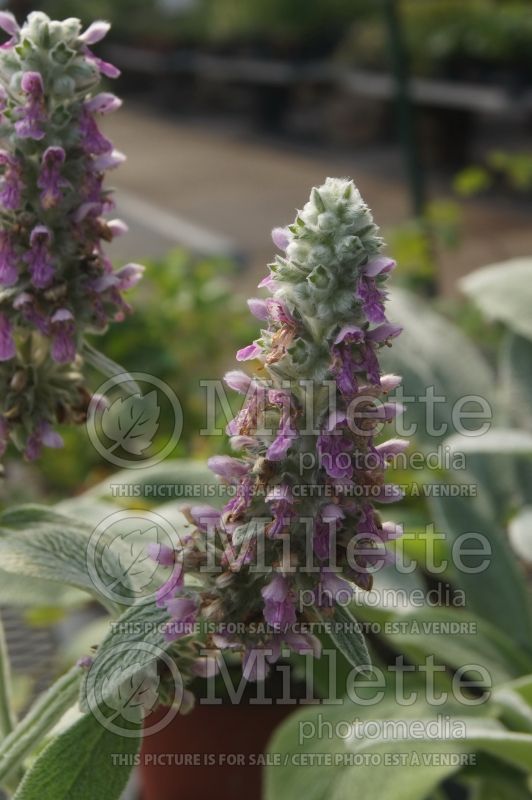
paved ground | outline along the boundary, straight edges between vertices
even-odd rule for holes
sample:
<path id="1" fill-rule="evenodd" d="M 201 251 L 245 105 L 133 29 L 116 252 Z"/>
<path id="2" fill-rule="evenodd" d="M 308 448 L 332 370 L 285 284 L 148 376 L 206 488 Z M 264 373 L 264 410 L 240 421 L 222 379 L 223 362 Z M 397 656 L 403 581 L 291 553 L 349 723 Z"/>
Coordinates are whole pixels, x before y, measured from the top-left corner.
<path id="1" fill-rule="evenodd" d="M 252 286 L 273 254 L 268 232 L 272 227 L 292 220 L 295 208 L 305 200 L 311 187 L 329 175 L 348 175 L 354 177 L 381 225 L 386 228 L 408 218 L 408 203 L 397 157 L 386 151 L 367 151 L 346 155 L 322 154 L 258 140 L 249 134 L 202 124 L 181 123 L 158 117 L 147 110 L 130 105 L 106 120 L 106 128 L 117 146 L 128 155 L 128 161 L 110 179 L 116 187 L 119 212 L 130 223 L 131 233 L 115 245 L 117 256 L 138 260 L 163 253 L 176 242 L 208 252 L 225 251 L 239 253 L 247 265 L 244 281 Z M 526 212 L 517 213 L 513 206 L 483 202 L 469 203 L 465 212 L 463 240 L 457 250 L 441 255 L 440 282 L 444 293 L 452 292 L 457 277 L 478 266 L 517 255 L 532 253 L 532 232 Z"/>

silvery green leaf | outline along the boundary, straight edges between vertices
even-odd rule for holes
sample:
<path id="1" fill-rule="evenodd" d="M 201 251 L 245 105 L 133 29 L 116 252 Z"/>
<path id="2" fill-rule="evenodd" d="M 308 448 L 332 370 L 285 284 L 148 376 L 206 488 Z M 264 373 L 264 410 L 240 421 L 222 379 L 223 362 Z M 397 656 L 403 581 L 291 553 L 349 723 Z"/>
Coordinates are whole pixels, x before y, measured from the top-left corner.
<path id="1" fill-rule="evenodd" d="M 364 673 L 371 669 L 371 660 L 364 637 L 359 625 L 348 609 L 336 604 L 332 618 L 326 618 L 316 609 L 321 621 L 326 625 L 326 630 L 334 643 L 353 667 L 360 667 Z"/>
<path id="2" fill-rule="evenodd" d="M 532 507 L 525 507 L 509 522 L 509 533 L 510 541 L 514 550 L 518 556 L 528 563 L 532 563 Z"/>
<path id="3" fill-rule="evenodd" d="M 158 608 L 154 603 L 129 608 L 116 622 L 98 649 L 93 665 L 86 675 L 80 691 L 80 704 L 83 711 L 89 710 L 92 703 L 102 701 L 107 702 L 122 683 L 153 664 L 159 656 L 172 646 L 164 637 L 163 627 L 169 620 L 168 612 L 164 609 Z"/>
<path id="4" fill-rule="evenodd" d="M 486 266 L 469 274 L 459 282 L 459 286 L 487 317 L 502 322 L 511 330 L 527 338 L 532 340 L 532 316 L 530 312 L 532 305 L 532 257 L 521 257 Z"/>
<path id="5" fill-rule="evenodd" d="M 473 437 L 460 434 L 456 434 L 448 438 L 445 442 L 452 452 L 465 453 L 475 453 L 521 455 L 532 455 L 532 434 L 525 431 L 514 429 L 497 429 L 493 428 L 480 436 Z"/>
<path id="6" fill-rule="evenodd" d="M 23 780 L 15 796 L 16 800 L 80 800 L 93 800 L 98 797 L 107 800 L 118 800 L 125 785 L 133 764 L 133 757 L 139 750 L 141 736 L 120 736 L 108 730 L 91 714 L 87 714 L 48 745 L 41 754 Z M 121 723 L 132 728 L 139 727 L 139 716 L 135 721 Z"/>

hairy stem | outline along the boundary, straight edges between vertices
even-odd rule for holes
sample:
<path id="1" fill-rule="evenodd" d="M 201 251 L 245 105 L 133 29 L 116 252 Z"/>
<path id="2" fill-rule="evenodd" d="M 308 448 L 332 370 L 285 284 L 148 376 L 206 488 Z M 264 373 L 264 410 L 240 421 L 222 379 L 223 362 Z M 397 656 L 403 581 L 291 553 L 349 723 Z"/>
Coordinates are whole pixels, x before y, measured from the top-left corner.
<path id="1" fill-rule="evenodd" d="M 0 746 L 0 785 L 6 785 L 9 779 L 26 758 L 77 699 L 82 671 L 79 667 L 75 666 L 61 677 L 48 691 L 39 698 L 25 716 L 5 739 Z"/>
<path id="2" fill-rule="evenodd" d="M 3 624 L 0 616 L 0 742 L 10 734 L 14 727 L 16 722 L 16 718 L 11 705 L 11 689 L 10 670 L 8 653 Z"/>

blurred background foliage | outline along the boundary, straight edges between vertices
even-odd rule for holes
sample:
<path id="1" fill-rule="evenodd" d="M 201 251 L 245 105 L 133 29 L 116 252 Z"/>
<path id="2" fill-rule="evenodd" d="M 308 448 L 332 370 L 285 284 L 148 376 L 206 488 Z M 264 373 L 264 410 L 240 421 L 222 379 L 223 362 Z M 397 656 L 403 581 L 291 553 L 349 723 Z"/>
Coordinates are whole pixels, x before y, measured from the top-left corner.
<path id="1" fill-rule="evenodd" d="M 142 0 L 93 0 L 90 4 L 90 16 L 108 18 L 113 24 L 115 38 L 129 41 L 134 37 L 138 42 L 174 45 L 201 43 L 214 46 L 240 45 L 269 51 L 296 54 L 337 54 L 343 60 L 353 64 L 380 67 L 388 64 L 388 44 L 382 24 L 383 0 L 299 0 L 269 0 L 265 2 L 249 2 L 245 0 L 163 0 L 147 3 Z M 463 75 L 465 71 L 484 80 L 489 77 L 490 70 L 525 68 L 528 75 L 532 66 L 532 14 L 527 0 L 441 0 L 426 2 L 419 0 L 400 0 L 412 65 L 418 75 Z M 52 16 L 60 17 L 84 14 L 76 0 L 47 0 L 39 5 Z"/>

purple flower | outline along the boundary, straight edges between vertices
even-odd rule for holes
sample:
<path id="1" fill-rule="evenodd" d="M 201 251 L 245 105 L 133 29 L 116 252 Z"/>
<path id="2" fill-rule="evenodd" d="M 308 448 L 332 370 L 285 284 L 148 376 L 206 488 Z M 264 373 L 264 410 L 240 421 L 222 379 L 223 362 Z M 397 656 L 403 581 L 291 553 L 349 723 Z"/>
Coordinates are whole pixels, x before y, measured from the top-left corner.
<path id="1" fill-rule="evenodd" d="M 2 49 L 8 49 L 14 46 L 18 40 L 20 29 L 18 24 L 13 14 L 7 11 L 2 11 L 0 14 L 0 28 L 4 31 L 9 34 L 11 38 L 5 42 L 0 47 Z"/>
<path id="2" fill-rule="evenodd" d="M 40 457 L 43 446 L 56 449 L 64 446 L 64 442 L 61 436 L 55 431 L 47 420 L 40 420 L 35 427 L 27 440 L 24 455 L 30 461 L 35 460 Z"/>
<path id="3" fill-rule="evenodd" d="M 107 222 L 107 227 L 111 233 L 113 237 L 117 237 L 127 233 L 129 229 L 127 224 L 123 221 L 119 219 L 112 219 Z"/>
<path id="4" fill-rule="evenodd" d="M 324 568 L 321 572 L 320 577 L 320 583 L 317 595 L 317 603 L 322 606 L 331 606 L 337 603 L 344 605 L 353 596 L 354 590 L 350 583 L 328 568 Z"/>
<path id="5" fill-rule="evenodd" d="M 101 173 L 107 170 L 113 169 L 121 165 L 126 160 L 126 156 L 118 150 L 113 149 L 113 150 L 105 152 L 95 158 L 93 165 L 94 168 L 97 173 Z"/>
<path id="6" fill-rule="evenodd" d="M 208 505 L 192 506 L 189 511 L 191 517 L 200 531 L 206 532 L 219 524 L 221 515 L 220 510 Z"/>
<path id="7" fill-rule="evenodd" d="M 214 456 L 208 459 L 208 465 L 211 471 L 228 481 L 232 481 L 237 480 L 249 472 L 249 465 L 242 461 L 228 456 Z"/>
<path id="8" fill-rule="evenodd" d="M 361 301 L 364 312 L 369 322 L 378 323 L 385 321 L 384 305 L 387 293 L 377 287 L 375 279 L 362 275 L 359 280 L 356 293 L 357 299 Z"/>
<path id="9" fill-rule="evenodd" d="M 15 124 L 15 129 L 19 137 L 24 138 L 30 138 L 36 140 L 42 139 L 46 133 L 44 126 L 47 120 L 44 98 L 44 88 L 41 73 L 29 71 L 23 74 L 21 82 L 21 90 L 26 94 L 27 98 L 26 105 L 19 110 L 20 119 Z"/>
<path id="10" fill-rule="evenodd" d="M 16 354 L 16 349 L 12 334 L 12 330 L 10 321 L 4 314 L 0 314 L 0 361 L 6 361 L 12 359 Z"/>
<path id="11" fill-rule="evenodd" d="M 89 100 L 84 103 L 84 108 L 91 114 L 95 113 L 106 114 L 113 112 L 122 106 L 122 100 L 112 93 L 106 92 L 101 92 Z"/>
<path id="12" fill-rule="evenodd" d="M 401 500 L 404 496 L 404 492 L 399 486 L 392 484 L 384 484 L 379 487 L 379 491 L 371 495 L 372 499 L 380 503 L 393 503 Z"/>
<path id="13" fill-rule="evenodd" d="M 48 335 L 49 331 L 49 323 L 42 313 L 37 309 L 34 298 L 29 292 L 21 292 L 15 299 L 13 303 L 13 308 L 21 313 L 22 318 L 38 329 L 43 334 Z"/>
<path id="14" fill-rule="evenodd" d="M 252 383 L 251 379 L 245 372 L 238 370 L 233 370 L 226 373 L 224 377 L 224 381 L 228 387 L 245 395 L 248 391 Z"/>
<path id="15" fill-rule="evenodd" d="M 94 155 L 100 155 L 112 151 L 113 147 L 112 142 L 101 133 L 96 122 L 91 114 L 87 111 L 86 106 L 81 115 L 79 122 L 79 133 L 81 144 L 87 153 Z"/>
<path id="16" fill-rule="evenodd" d="M 318 437 L 317 448 L 320 459 L 320 463 L 330 477 L 340 479 L 353 477 L 353 467 L 351 455 L 354 446 L 351 438 L 346 434 L 344 428 L 347 419 L 342 412 L 333 412 L 329 417 L 325 428 Z"/>
<path id="17" fill-rule="evenodd" d="M 53 359 L 58 363 L 70 363 L 75 359 L 76 353 L 75 326 L 73 314 L 67 309 L 61 308 L 54 313 L 51 319 L 51 329 L 52 343 L 51 354 Z"/>
<path id="18" fill-rule="evenodd" d="M 262 352 L 262 347 L 255 342 L 237 351 L 236 355 L 236 359 L 239 361 L 251 360 L 259 357 Z"/>
<path id="19" fill-rule="evenodd" d="M 104 21 L 94 21 L 84 33 L 80 35 L 79 39 L 84 46 L 83 51 L 87 60 L 95 65 L 102 74 L 110 78 L 116 78 L 121 74 L 119 69 L 95 56 L 89 48 L 89 46 L 97 43 L 103 39 L 107 34 L 110 28 L 110 24 Z"/>
<path id="20" fill-rule="evenodd" d="M 79 40 L 86 45 L 92 45 L 97 43 L 103 39 L 106 36 L 110 29 L 110 23 L 102 20 L 97 20 L 90 25 L 83 34 L 79 35 Z"/>
<path id="21" fill-rule="evenodd" d="M 287 228 L 277 227 L 271 231 L 272 240 L 276 247 L 281 250 L 286 251 L 291 239 L 290 231 Z"/>
<path id="22" fill-rule="evenodd" d="M 396 261 L 384 256 L 379 256 L 367 262 L 367 263 L 363 268 L 363 274 L 368 277 L 373 278 L 378 275 L 389 274 L 396 266 Z"/>
<path id="23" fill-rule="evenodd" d="M 290 407 L 284 408 L 282 413 L 279 427 L 276 438 L 267 450 L 267 458 L 271 461 L 279 461 L 283 459 L 297 436 L 297 432 L 293 425 L 291 415 Z"/>
<path id="24" fill-rule="evenodd" d="M 257 288 L 266 288 L 272 293 L 278 288 L 278 284 L 271 273 L 263 278 L 259 283 Z"/>
<path id="25" fill-rule="evenodd" d="M 288 312 L 285 305 L 279 300 L 270 298 L 266 302 L 268 314 L 272 321 L 280 325 L 287 325 L 295 328 L 295 320 Z"/>
<path id="26" fill-rule="evenodd" d="M 405 408 L 403 404 L 395 402 L 385 402 L 380 404 L 372 409 L 364 412 L 364 416 L 368 419 L 383 420 L 390 423 L 393 419 L 403 413 Z"/>
<path id="27" fill-rule="evenodd" d="M 19 161 L 4 150 L 0 150 L 0 166 L 4 168 L 2 178 L 0 189 L 0 202 L 6 210 L 17 210 L 20 205 L 23 186 L 21 178 L 21 167 Z"/>
<path id="28" fill-rule="evenodd" d="M 264 321 L 268 319 L 268 310 L 267 303 L 265 300 L 257 298 L 250 298 L 247 302 L 249 308 L 251 312 L 254 316 L 260 320 Z"/>
<path id="29" fill-rule="evenodd" d="M 294 624 L 296 621 L 296 613 L 293 596 L 288 580 L 277 572 L 268 585 L 264 587 L 261 591 L 264 602 L 264 617 L 267 623 L 273 627 L 280 628 L 284 628 Z"/>
<path id="30" fill-rule="evenodd" d="M 117 67 L 97 57 L 87 49 L 86 54 L 87 59 L 91 61 L 95 65 L 102 75 L 108 78 L 114 79 L 120 76 L 121 72 Z"/>
<path id="31" fill-rule="evenodd" d="M 155 596 L 156 600 L 156 605 L 161 608 L 165 607 L 170 600 L 174 598 L 177 590 L 181 590 L 184 585 L 184 571 L 181 564 L 176 564 L 171 576 L 157 589 Z"/>
<path id="32" fill-rule="evenodd" d="M 117 286 L 119 290 L 126 291 L 134 287 L 141 279 L 145 269 L 145 266 L 135 263 L 128 263 L 115 272 L 114 274 L 117 280 Z"/>
<path id="33" fill-rule="evenodd" d="M 336 504 L 330 503 L 323 506 L 316 521 L 315 526 L 313 542 L 313 548 L 314 552 L 319 559 L 324 561 L 329 557 L 331 549 L 331 536 L 334 544 L 337 529 L 339 521 L 344 519 L 345 515 L 342 509 Z"/>
<path id="34" fill-rule="evenodd" d="M 380 382 L 381 389 L 384 393 L 388 393 L 392 391 L 399 386 L 402 382 L 402 378 L 399 376 L 391 374 L 388 374 L 381 377 Z"/>
<path id="35" fill-rule="evenodd" d="M 12 245 L 10 234 L 5 231 L 0 231 L 0 283 L 4 286 L 12 286 L 17 282 L 18 276 L 18 271 L 16 267 L 17 260 L 15 251 Z"/>
<path id="36" fill-rule="evenodd" d="M 392 540 L 401 537 L 403 534 L 403 527 L 401 524 L 397 524 L 391 521 L 386 522 L 382 523 L 382 538 L 385 540 Z"/>
<path id="37" fill-rule="evenodd" d="M 28 265 L 30 270 L 33 285 L 38 288 L 45 288 L 51 283 L 54 274 L 54 270 L 49 249 L 51 241 L 51 235 L 49 229 L 43 225 L 37 225 L 33 229 L 30 235 L 30 250 L 23 256 Z"/>
<path id="38" fill-rule="evenodd" d="M 380 444 L 375 447 L 376 452 L 385 460 L 392 458 L 404 452 L 408 448 L 409 444 L 408 440 L 396 439 L 392 439 Z"/>
<path id="39" fill-rule="evenodd" d="M 353 325 L 343 326 L 334 341 L 332 349 L 334 359 L 333 368 L 340 392 L 347 397 L 352 397 L 358 392 L 358 382 L 355 374 L 359 369 L 359 364 L 353 354 L 351 345 L 355 344 L 359 344 L 364 341 L 364 334 L 361 328 Z"/>
<path id="40" fill-rule="evenodd" d="M 367 332 L 366 336 L 367 340 L 379 343 L 388 341 L 397 336 L 403 331 L 402 327 L 396 324 L 390 323 L 385 323 Z"/>
<path id="41" fill-rule="evenodd" d="M 37 184 L 41 191 L 40 196 L 41 204 L 44 209 L 49 209 L 57 205 L 62 198 L 62 189 L 69 185 L 67 181 L 61 176 L 61 169 L 65 161 L 65 152 L 62 147 L 52 146 L 46 149 L 42 157 L 41 166 L 41 170 L 38 179 Z"/>
<path id="42" fill-rule="evenodd" d="M 266 500 L 273 514 L 273 519 L 268 528 L 268 534 L 271 539 L 281 535 L 286 529 L 294 515 L 294 501 L 290 487 L 285 484 L 280 484 L 272 488 L 266 497 Z"/>
<path id="43" fill-rule="evenodd" d="M 167 641 L 173 641 L 193 633 L 198 611 L 197 602 L 191 598 L 185 597 L 178 597 L 172 599 L 167 602 L 167 609 L 172 619 L 165 627 L 165 637 Z"/>

